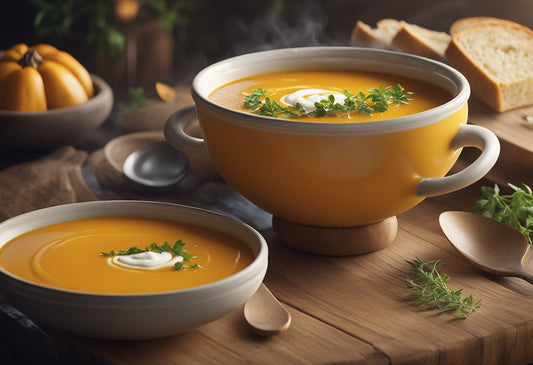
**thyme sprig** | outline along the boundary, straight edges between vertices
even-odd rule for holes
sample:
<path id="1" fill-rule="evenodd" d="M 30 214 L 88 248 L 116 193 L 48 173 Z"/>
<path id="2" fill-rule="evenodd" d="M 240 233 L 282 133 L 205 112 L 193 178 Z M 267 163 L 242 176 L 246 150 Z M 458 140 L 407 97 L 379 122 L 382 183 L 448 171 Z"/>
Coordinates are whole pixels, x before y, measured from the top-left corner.
<path id="1" fill-rule="evenodd" d="M 447 283 L 450 278 L 447 274 L 441 273 L 436 269 L 444 263 L 437 261 L 424 262 L 417 257 L 414 261 L 406 261 L 412 268 L 416 276 L 412 280 L 408 275 L 406 279 L 408 288 L 412 289 L 411 297 L 416 300 L 419 305 L 423 306 L 430 305 L 442 312 L 459 312 L 455 319 L 465 319 L 477 309 L 481 307 L 482 300 L 474 301 L 472 295 L 463 298 L 462 293 L 462 289 L 452 290 L 448 288 Z"/>
<path id="2" fill-rule="evenodd" d="M 499 187 L 496 183 L 493 187 L 485 186 L 481 187 L 481 193 L 482 197 L 478 199 L 473 209 L 473 212 L 496 220 L 509 226 L 519 231 L 526 239 L 531 247 L 532 243 L 531 235 L 533 232 L 533 194 L 532 190 L 528 185 L 524 184 L 519 187 L 509 183 L 508 185 L 514 192 L 510 194 L 502 194 Z"/>
<path id="3" fill-rule="evenodd" d="M 243 104 L 245 108 L 250 109 L 261 115 L 279 118 L 297 118 L 306 116 L 321 117 L 328 114 L 337 116 L 344 115 L 349 116 L 351 113 L 356 112 L 369 116 L 376 112 L 386 112 L 391 104 L 408 104 L 414 92 L 405 91 L 402 85 L 398 84 L 394 87 L 381 85 L 377 88 L 368 89 L 368 94 L 361 92 L 353 94 L 344 89 L 345 100 L 343 104 L 336 102 L 334 96 L 330 95 L 314 104 L 316 110 L 307 112 L 299 103 L 292 107 L 286 107 L 280 104 L 276 101 L 272 101 L 267 95 L 266 90 L 259 88 L 252 90 L 250 94 L 245 96 Z"/>
<path id="4" fill-rule="evenodd" d="M 187 253 L 186 249 L 184 247 L 186 243 L 180 239 L 172 245 L 165 241 L 160 245 L 156 243 L 152 243 L 143 249 L 133 246 L 126 250 L 117 250 L 119 251 L 112 250 L 108 252 L 101 252 L 100 255 L 105 256 L 125 256 L 150 251 L 158 253 L 169 252 L 175 255 L 183 257 L 183 261 L 186 262 L 196 257 L 194 254 Z M 190 268 L 200 268 L 200 264 L 192 263 L 189 265 L 185 265 L 181 262 L 177 262 L 174 266 L 175 271 L 185 267 Z"/>

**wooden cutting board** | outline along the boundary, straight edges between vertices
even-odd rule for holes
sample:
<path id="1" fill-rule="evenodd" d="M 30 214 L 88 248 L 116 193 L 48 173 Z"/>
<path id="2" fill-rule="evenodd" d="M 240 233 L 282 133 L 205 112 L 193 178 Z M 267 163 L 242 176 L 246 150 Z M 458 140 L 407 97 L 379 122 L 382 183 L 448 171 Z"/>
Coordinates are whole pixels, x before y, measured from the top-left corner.
<path id="1" fill-rule="evenodd" d="M 459 192 L 427 199 L 423 203 L 398 217 L 399 231 L 396 240 L 387 248 L 366 255 L 347 257 L 322 257 L 300 252 L 283 245 L 269 228 L 262 232 L 269 243 L 270 251 L 269 269 L 265 281 L 271 290 L 288 308 L 293 318 L 292 326 L 279 336 L 268 339 L 257 337 L 246 327 L 241 310 L 187 334 L 152 341 L 119 342 L 77 338 L 75 342 L 82 351 L 111 364 L 168 364 L 211 363 L 242 364 L 257 363 L 272 364 L 307 363 L 313 364 L 336 363 L 365 364 L 522 364 L 533 361 L 533 286 L 518 278 L 496 278 L 482 272 L 461 257 L 447 241 L 438 224 L 439 213 L 449 210 L 470 210 L 479 196 L 479 186 L 510 181 L 516 184 L 533 181 L 533 129 L 523 117 L 533 114 L 533 107 L 500 114 L 494 113 L 473 99 L 471 106 L 471 123 L 486 126 L 498 135 L 502 143 L 502 157 L 487 179 Z M 448 284 L 451 289 L 463 289 L 464 294 L 482 300 L 482 307 L 466 320 L 453 320 L 454 316 L 419 307 L 410 300 L 405 278 L 412 273 L 406 261 L 416 257 L 425 261 L 440 260 L 445 263 L 439 270 L 451 276 Z M 476 156 L 465 153 L 464 161 Z"/>

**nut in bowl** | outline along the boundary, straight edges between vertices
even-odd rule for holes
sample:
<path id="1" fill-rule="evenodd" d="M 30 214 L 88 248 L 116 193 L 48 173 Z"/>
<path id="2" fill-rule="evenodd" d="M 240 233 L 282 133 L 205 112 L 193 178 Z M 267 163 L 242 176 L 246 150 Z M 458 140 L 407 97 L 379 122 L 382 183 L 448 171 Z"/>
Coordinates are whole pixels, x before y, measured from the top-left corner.
<path id="1" fill-rule="evenodd" d="M 57 147 L 62 145 L 75 143 L 88 133 L 102 124 L 111 112 L 113 101 L 113 94 L 111 89 L 103 79 L 91 74 L 71 55 L 48 44 L 41 44 L 30 47 L 24 44 L 17 44 L 5 51 L 0 59 L 0 146 L 30 149 Z"/>
<path id="2" fill-rule="evenodd" d="M 6 300 L 38 323 L 71 333 L 96 338 L 130 340 L 149 339 L 179 334 L 211 322 L 238 308 L 250 298 L 261 284 L 267 269 L 268 249 L 265 240 L 252 228 L 236 220 L 201 209 L 172 204 L 140 201 L 103 201 L 63 205 L 34 211 L 6 220 L 0 224 L 0 293 Z"/>
<path id="3" fill-rule="evenodd" d="M 221 176 L 244 196 L 274 216 L 274 229 L 283 242 L 313 253 L 337 255 L 365 253 L 386 246 L 394 238 L 396 231 L 395 217 L 420 203 L 424 198 L 454 191 L 467 186 L 484 176 L 498 159 L 500 145 L 496 136 L 485 128 L 467 125 L 469 85 L 465 77 L 447 65 L 425 58 L 389 51 L 351 47 L 311 47 L 267 51 L 235 57 L 208 66 L 193 79 L 192 92 L 196 107 L 180 110 L 170 117 L 165 127 L 166 139 L 176 148 L 210 156 Z M 444 177 L 458 159 L 462 147 L 474 146 L 482 151 L 478 159 L 459 173 Z M 321 236 L 314 245 L 313 240 L 321 230 L 331 237 L 346 229 L 364 233 L 353 240 L 333 243 Z M 204 139 L 189 137 L 183 130 L 197 114 Z M 259 99 L 253 111 L 243 108 L 243 95 L 249 101 L 256 95 Z M 374 102 L 375 95 L 395 98 L 384 106 Z M 308 236 L 294 237 L 294 231 L 303 232 L 307 227 L 313 230 Z M 310 106 L 318 110 L 317 99 L 325 117 L 317 116 Z M 390 234 L 383 235 L 380 226 L 382 222 Z M 278 80 L 289 80 L 284 85 Z M 367 238 L 371 244 L 362 243 Z"/>

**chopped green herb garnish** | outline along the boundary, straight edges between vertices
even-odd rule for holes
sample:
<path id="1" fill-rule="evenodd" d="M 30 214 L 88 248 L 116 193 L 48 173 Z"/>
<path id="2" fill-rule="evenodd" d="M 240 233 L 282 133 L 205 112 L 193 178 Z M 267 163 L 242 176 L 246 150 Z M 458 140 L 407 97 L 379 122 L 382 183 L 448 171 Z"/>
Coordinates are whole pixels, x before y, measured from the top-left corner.
<path id="1" fill-rule="evenodd" d="M 177 256 L 183 257 L 183 261 L 189 261 L 197 256 L 193 254 L 188 253 L 184 247 L 185 243 L 180 239 L 171 245 L 165 240 L 160 246 L 156 243 L 152 243 L 144 248 L 146 249 L 141 249 L 136 246 L 132 246 L 127 250 L 120 250 L 116 251 L 112 250 L 109 252 L 101 252 L 100 254 L 103 256 L 118 256 L 116 255 L 125 256 L 150 251 L 158 253 L 169 252 Z M 201 268 L 201 266 L 195 263 L 191 263 L 190 265 L 185 265 L 179 261 L 178 263 L 174 264 L 174 269 L 178 270 L 182 268 Z"/>
<path id="2" fill-rule="evenodd" d="M 345 99 L 343 104 L 336 102 L 334 95 L 330 95 L 324 99 L 314 104 L 315 110 L 308 112 L 298 103 L 293 107 L 287 107 L 280 105 L 277 101 L 272 101 L 267 95 L 266 90 L 259 88 L 252 90 L 251 94 L 244 97 L 244 107 L 265 116 L 284 118 L 297 118 L 306 116 L 321 117 L 328 114 L 335 115 L 346 115 L 349 117 L 350 113 L 357 112 L 365 115 L 370 116 L 375 112 L 384 112 L 388 110 L 390 104 L 408 104 L 414 92 L 406 92 L 399 83 L 395 87 L 382 85 L 378 88 L 369 89 L 367 94 L 360 92 L 356 94 L 352 94 L 346 90 L 344 90 Z"/>
<path id="3" fill-rule="evenodd" d="M 531 247 L 532 244 L 531 233 L 533 233 L 533 195 L 532 190 L 528 185 L 522 184 L 521 188 L 509 183 L 508 186 L 515 191 L 511 194 L 502 194 L 499 187 L 496 183 L 494 187 L 482 186 L 481 191 L 482 197 L 476 203 L 473 209 L 473 212 L 496 220 L 509 226 L 520 232 L 526 239 Z"/>
<path id="4" fill-rule="evenodd" d="M 441 274 L 436 268 L 444 263 L 437 261 L 424 262 L 417 257 L 414 261 L 407 261 L 414 271 L 416 276 L 413 280 L 408 275 L 406 279 L 408 288 L 412 289 L 411 297 L 416 300 L 420 306 L 431 305 L 443 312 L 450 312 L 459 311 L 459 315 L 454 319 L 465 319 L 477 309 L 481 307 L 482 300 L 474 301 L 472 295 L 465 298 L 462 297 L 462 289 L 452 290 L 448 288 L 447 283 L 450 277 L 445 274 Z"/>
<path id="5" fill-rule="evenodd" d="M 244 99 L 244 106 L 249 109 L 254 109 L 258 108 L 261 104 L 262 102 L 261 97 L 262 97 L 267 93 L 261 88 L 260 88 L 252 90 L 252 95 L 247 95 Z"/>

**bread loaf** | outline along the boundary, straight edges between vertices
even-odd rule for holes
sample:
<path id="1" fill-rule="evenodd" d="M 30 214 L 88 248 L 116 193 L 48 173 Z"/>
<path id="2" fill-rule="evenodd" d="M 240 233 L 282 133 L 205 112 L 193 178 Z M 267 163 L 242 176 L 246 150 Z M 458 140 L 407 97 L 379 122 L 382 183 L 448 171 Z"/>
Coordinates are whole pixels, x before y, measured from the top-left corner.
<path id="1" fill-rule="evenodd" d="M 457 33 L 461 31 L 466 28 L 477 25 L 500 24 L 517 24 L 517 23 L 504 19 L 492 17 L 486 17 L 480 16 L 478 17 L 468 17 L 459 19 L 453 22 L 450 28 L 450 34 L 452 35 Z"/>
<path id="2" fill-rule="evenodd" d="M 501 112 L 533 104 L 533 30 L 510 21 L 492 21 L 487 23 L 480 22 L 476 25 L 471 24 L 454 33 L 445 55 L 449 63 L 465 75 L 470 83 L 474 94 L 494 110 Z"/>
<path id="3" fill-rule="evenodd" d="M 449 34 L 428 29 L 400 20 L 386 18 L 379 21 L 375 29 L 361 21 L 357 22 L 352 34 L 351 38 L 353 42 L 359 45 L 381 48 L 390 48 L 410 53 L 435 59 L 439 59 L 443 58 L 445 50 L 449 42 L 450 38 Z"/>
<path id="4" fill-rule="evenodd" d="M 396 35 L 401 26 L 401 21 L 386 18 L 379 21 L 376 28 L 373 28 L 367 24 L 361 21 L 358 21 L 352 33 L 351 39 L 355 44 L 365 46 L 380 48 L 389 48 L 391 43 L 392 38 Z"/>
<path id="5" fill-rule="evenodd" d="M 413 24 L 403 22 L 401 27 L 397 33 L 392 39 L 391 44 L 397 49 L 409 53 L 435 59 L 442 59 L 450 40 L 450 36 L 447 32 L 442 32 L 429 29 Z"/>

